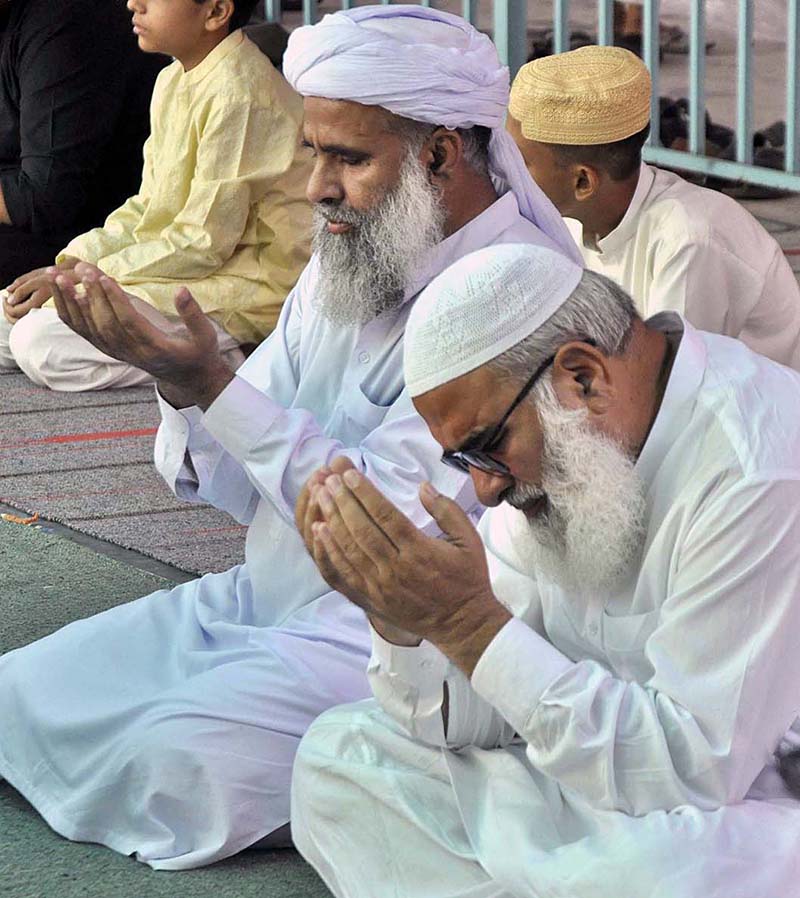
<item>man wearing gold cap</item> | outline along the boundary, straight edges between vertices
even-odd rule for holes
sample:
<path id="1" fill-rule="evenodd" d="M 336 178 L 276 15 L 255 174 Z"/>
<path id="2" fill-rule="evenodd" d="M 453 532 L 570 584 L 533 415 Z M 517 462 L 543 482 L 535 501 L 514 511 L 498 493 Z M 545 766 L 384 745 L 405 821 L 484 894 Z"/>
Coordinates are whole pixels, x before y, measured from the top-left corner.
<path id="1" fill-rule="evenodd" d="M 508 127 L 521 150 L 531 174 L 565 217 L 589 269 L 614 279 L 632 295 L 643 318 L 670 308 L 679 311 L 697 328 L 739 338 L 756 352 L 800 370 L 800 287 L 778 244 L 749 213 L 729 197 L 687 182 L 677 175 L 642 163 L 640 152 L 650 130 L 650 73 L 639 58 L 622 48 L 592 46 L 530 62 L 518 72 L 510 96 Z"/>

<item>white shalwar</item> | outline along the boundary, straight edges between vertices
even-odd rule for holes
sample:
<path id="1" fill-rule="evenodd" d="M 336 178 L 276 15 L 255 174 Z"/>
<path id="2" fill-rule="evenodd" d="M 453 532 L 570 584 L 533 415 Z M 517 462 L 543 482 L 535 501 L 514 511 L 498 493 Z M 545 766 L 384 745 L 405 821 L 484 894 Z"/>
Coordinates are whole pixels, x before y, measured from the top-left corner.
<path id="1" fill-rule="evenodd" d="M 594 246 L 584 245 L 581 224 L 574 219 L 564 219 L 582 253 L 586 268 L 603 274 L 622 286 L 633 298 L 640 314 L 646 318 L 664 310 L 677 310 L 699 329 L 739 338 L 755 351 L 800 371 L 800 286 L 779 245 L 753 216 L 732 199 L 717 192 L 694 185 L 675 174 L 642 163 L 638 184 L 630 205 L 620 224 Z"/>
<path id="2" fill-rule="evenodd" d="M 292 804 L 294 841 L 339 897 L 368 898 L 793 898 L 800 895 L 800 805 L 783 787 L 771 755 L 800 714 L 800 375 L 760 357 L 735 340 L 698 331 L 686 324 L 659 414 L 635 466 L 647 486 L 647 535 L 640 567 L 628 587 L 606 594 L 569 595 L 544 578 L 531 576 L 518 549 L 523 516 L 507 505 L 488 511 L 480 523 L 495 594 L 515 615 L 489 645 L 469 680 L 431 644 L 402 649 L 374 636 L 370 675 L 376 700 L 327 712 L 310 729 L 297 753 Z M 651 324 L 680 336 L 680 316 L 664 313 Z M 443 683 L 449 704 L 447 735 L 442 722 Z"/>
<path id="3" fill-rule="evenodd" d="M 514 194 L 507 194 L 432 250 L 409 286 L 405 304 L 360 328 L 337 328 L 314 310 L 316 260 L 311 262 L 285 304 L 274 334 L 239 368 L 237 375 L 204 415 L 198 408 L 178 411 L 161 401 L 163 419 L 156 441 L 156 466 L 180 498 L 213 504 L 249 526 L 244 565 L 154 594 L 71 625 L 0 660 L 0 774 L 25 795 L 56 831 L 71 839 L 98 842 L 161 869 L 185 869 L 212 862 L 249 846 L 289 821 L 289 782 L 296 746 L 311 721 L 329 706 L 366 697 L 370 638 L 364 615 L 326 585 L 304 547 L 292 517 L 296 499 L 310 474 L 337 455 L 346 455 L 421 527 L 434 527 L 418 500 L 418 484 L 427 479 L 456 494 L 463 508 L 475 509 L 476 501 L 469 479 L 440 463 L 441 450 L 414 409 L 403 384 L 402 339 L 411 301 L 432 278 L 466 253 L 494 242 L 554 244 L 520 214 Z"/>

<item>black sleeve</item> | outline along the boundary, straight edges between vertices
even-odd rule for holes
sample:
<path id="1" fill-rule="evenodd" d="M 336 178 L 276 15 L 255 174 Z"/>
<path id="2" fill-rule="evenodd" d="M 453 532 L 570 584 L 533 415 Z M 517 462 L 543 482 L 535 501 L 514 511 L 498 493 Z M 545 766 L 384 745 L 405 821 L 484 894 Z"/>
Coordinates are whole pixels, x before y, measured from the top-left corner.
<path id="1" fill-rule="evenodd" d="M 124 54 L 115 53 L 117 29 L 102 28 L 108 22 L 104 16 L 78 14 L 81 2 L 74 2 L 73 15 L 54 12 L 53 20 L 28 29 L 20 43 L 17 60 L 20 104 L 20 158 L 18 167 L 5 167 L 0 174 L 0 183 L 13 226 L 38 234 L 60 231 L 70 227 L 84 206 L 102 153 L 110 139 L 121 111 L 127 67 Z"/>

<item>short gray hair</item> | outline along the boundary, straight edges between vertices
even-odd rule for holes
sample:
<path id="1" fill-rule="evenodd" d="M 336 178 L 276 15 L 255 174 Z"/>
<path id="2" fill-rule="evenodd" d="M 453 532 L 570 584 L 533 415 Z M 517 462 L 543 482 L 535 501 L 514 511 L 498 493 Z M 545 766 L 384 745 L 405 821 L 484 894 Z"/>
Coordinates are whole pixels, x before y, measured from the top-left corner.
<path id="1" fill-rule="evenodd" d="M 462 141 L 464 161 L 479 175 L 489 176 L 489 145 L 491 138 L 491 129 L 481 126 L 454 129 L 460 136 Z M 390 124 L 390 129 L 401 136 L 406 142 L 410 151 L 418 153 L 424 142 L 440 126 L 421 122 L 401 116 L 391 115 Z"/>
<path id="2" fill-rule="evenodd" d="M 517 382 L 524 382 L 536 369 L 568 342 L 590 340 L 606 355 L 611 356 L 623 354 L 630 341 L 635 321 L 641 320 L 631 298 L 622 288 L 605 276 L 586 270 L 573 293 L 546 322 L 533 333 L 487 364 L 502 377 Z"/>

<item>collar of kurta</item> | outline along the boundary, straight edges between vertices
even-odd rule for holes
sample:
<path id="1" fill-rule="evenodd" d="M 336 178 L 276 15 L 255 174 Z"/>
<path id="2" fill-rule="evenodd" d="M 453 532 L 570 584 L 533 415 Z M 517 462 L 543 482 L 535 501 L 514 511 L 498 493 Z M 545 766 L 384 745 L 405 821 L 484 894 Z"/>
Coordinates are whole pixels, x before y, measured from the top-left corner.
<path id="1" fill-rule="evenodd" d="M 494 243 L 501 233 L 522 218 L 518 202 L 513 192 L 509 191 L 499 198 L 485 210 L 454 233 L 429 250 L 406 289 L 404 299 L 404 303 L 416 296 L 438 275 L 457 260 L 470 253 Z"/>
<path id="2" fill-rule="evenodd" d="M 639 177 L 635 191 L 628 208 L 619 225 L 606 236 L 597 241 L 597 248 L 586 247 L 587 251 L 599 254 L 614 253 L 621 249 L 633 239 L 639 225 L 639 218 L 655 179 L 655 170 L 645 163 L 641 163 Z"/>
<path id="3" fill-rule="evenodd" d="M 198 83 L 209 75 L 223 59 L 240 46 L 245 39 L 245 36 L 241 29 L 237 29 L 220 42 L 197 66 L 182 74 L 182 82 L 189 85 Z"/>
<path id="4" fill-rule="evenodd" d="M 650 327 L 680 339 L 670 374 L 655 421 L 635 465 L 636 470 L 646 483 L 651 483 L 667 454 L 675 443 L 676 436 L 682 432 L 689 423 L 699 389 L 704 377 L 707 361 L 706 346 L 701 334 L 676 312 L 661 312 L 648 319 L 646 324 Z"/>

